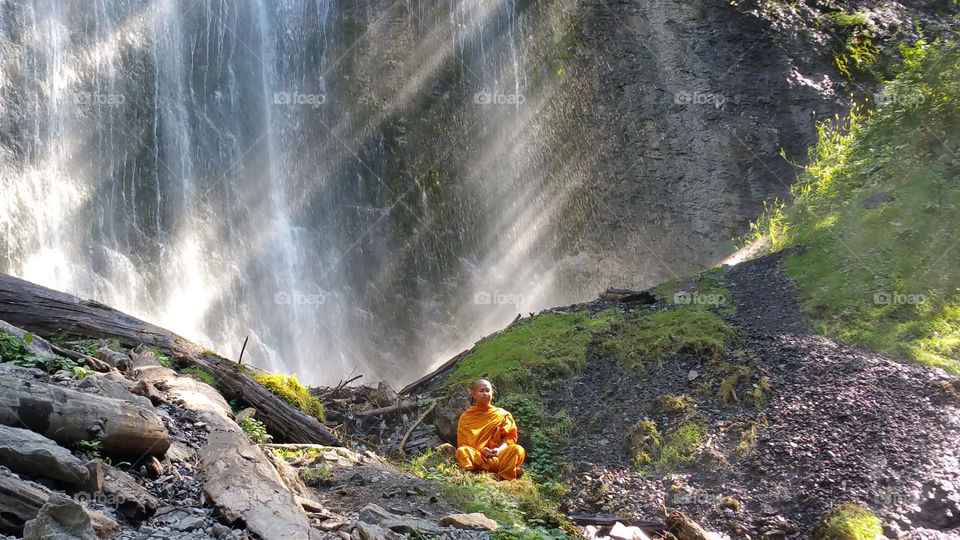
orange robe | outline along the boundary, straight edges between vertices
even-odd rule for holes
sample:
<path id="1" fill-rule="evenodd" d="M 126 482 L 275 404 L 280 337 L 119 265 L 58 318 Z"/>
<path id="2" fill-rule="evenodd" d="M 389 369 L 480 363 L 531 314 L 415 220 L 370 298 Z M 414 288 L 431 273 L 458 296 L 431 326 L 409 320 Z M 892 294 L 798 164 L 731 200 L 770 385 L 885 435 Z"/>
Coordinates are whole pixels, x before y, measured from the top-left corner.
<path id="1" fill-rule="evenodd" d="M 492 406 L 481 408 L 474 404 L 461 414 L 458 422 L 456 459 L 459 466 L 466 470 L 471 470 L 491 472 L 503 479 L 510 480 L 517 478 L 517 470 L 525 457 L 525 449 L 517 443 L 517 426 L 511 413 L 504 409 Z M 486 447 L 498 447 L 504 440 L 508 444 L 496 457 L 485 458 L 479 450 Z"/>

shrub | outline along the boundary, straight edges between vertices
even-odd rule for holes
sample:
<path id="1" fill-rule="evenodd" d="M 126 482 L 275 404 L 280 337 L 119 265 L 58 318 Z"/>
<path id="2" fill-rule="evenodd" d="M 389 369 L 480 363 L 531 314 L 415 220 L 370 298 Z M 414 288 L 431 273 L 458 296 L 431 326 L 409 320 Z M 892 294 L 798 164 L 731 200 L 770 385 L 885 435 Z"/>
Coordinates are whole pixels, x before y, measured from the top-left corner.
<path id="1" fill-rule="evenodd" d="M 818 540 L 873 540 L 881 538 L 883 533 L 880 520 L 871 512 L 867 509 L 858 505 L 850 503 L 845 503 L 833 507 L 824 514 L 814 532 L 814 538 Z"/>

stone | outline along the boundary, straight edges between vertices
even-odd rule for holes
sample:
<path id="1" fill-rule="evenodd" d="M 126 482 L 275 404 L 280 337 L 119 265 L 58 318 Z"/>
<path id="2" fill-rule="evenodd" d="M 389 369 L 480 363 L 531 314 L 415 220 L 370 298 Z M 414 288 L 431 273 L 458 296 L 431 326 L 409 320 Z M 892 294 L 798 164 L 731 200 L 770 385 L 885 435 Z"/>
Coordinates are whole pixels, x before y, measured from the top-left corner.
<path id="1" fill-rule="evenodd" d="M 154 497 L 130 475 L 123 471 L 108 465 L 104 465 L 104 476 L 103 493 L 115 502 L 118 513 L 135 522 L 140 522 L 154 515 L 159 506 L 159 501 Z"/>
<path id="2" fill-rule="evenodd" d="M 402 540 L 404 537 L 389 529 L 380 526 L 362 522 L 358 522 L 354 530 L 354 533 L 358 533 L 360 540 Z"/>
<path id="3" fill-rule="evenodd" d="M 481 513 L 471 513 L 467 514 L 459 513 L 447 515 L 438 521 L 439 525 L 444 526 L 451 526 L 458 529 L 479 530 L 495 531 L 499 528 L 499 524 Z"/>
<path id="4" fill-rule="evenodd" d="M 131 391 L 133 393 L 149 400 L 152 404 L 156 405 L 164 401 L 163 397 L 159 390 L 151 382 L 145 381 L 138 381 Z"/>
<path id="5" fill-rule="evenodd" d="M 104 476 L 104 468 L 106 465 L 104 461 L 99 459 L 95 459 L 88 462 L 86 465 L 89 475 L 85 488 L 88 494 L 95 494 L 99 493 L 103 490 Z"/>
<path id="6" fill-rule="evenodd" d="M 60 493 L 53 493 L 39 511 L 35 519 L 25 522 L 23 540 L 95 540 L 96 538 L 90 517 L 81 505 L 68 497 Z"/>
<path id="7" fill-rule="evenodd" d="M 396 404 L 398 400 L 398 395 L 394 389 L 385 381 L 380 381 L 377 388 L 370 396 L 370 401 L 380 407 L 387 407 Z"/>
<path id="8" fill-rule="evenodd" d="M 400 517 L 371 502 L 361 509 L 358 515 L 358 520 L 365 523 L 377 525 L 386 521 L 397 519 Z"/>
<path id="9" fill-rule="evenodd" d="M 44 477 L 73 484 L 83 484 L 89 479 L 89 473 L 83 462 L 67 450 L 46 437 L 25 429 L 0 425 L 0 464 L 32 478 Z"/>
<path id="10" fill-rule="evenodd" d="M 447 398 L 439 402 L 435 410 L 435 423 L 437 434 L 442 440 L 455 446 L 457 443 L 457 425 L 460 416 L 473 402 L 470 391 L 466 386 L 458 384 Z"/>
<path id="11" fill-rule="evenodd" d="M 96 358 L 105 362 L 117 369 L 124 372 L 130 369 L 131 365 L 131 359 L 127 354 L 115 351 L 107 347 L 100 347 L 94 355 Z"/>
<path id="12" fill-rule="evenodd" d="M 258 411 L 252 407 L 248 407 L 235 414 L 235 422 L 239 423 L 245 419 L 254 417 Z"/>
<path id="13" fill-rule="evenodd" d="M 617 540 L 649 540 L 649 538 L 640 528 L 633 526 L 626 526 L 619 522 L 616 522 L 612 528 L 608 536 Z"/>

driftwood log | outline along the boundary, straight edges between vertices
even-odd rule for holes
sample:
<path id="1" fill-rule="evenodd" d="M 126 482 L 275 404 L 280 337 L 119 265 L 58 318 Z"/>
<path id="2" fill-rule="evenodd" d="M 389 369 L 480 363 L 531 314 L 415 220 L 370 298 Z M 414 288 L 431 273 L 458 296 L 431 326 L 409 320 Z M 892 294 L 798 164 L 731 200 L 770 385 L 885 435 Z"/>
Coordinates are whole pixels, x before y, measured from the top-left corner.
<path id="1" fill-rule="evenodd" d="M 28 429 L 63 444 L 68 444 L 86 440 L 99 440 L 104 453 L 113 456 L 139 458 L 149 455 L 163 456 L 170 445 L 170 439 L 162 420 L 154 411 L 130 402 L 78 391 L 39 381 L 13 377 L 0 377 L 0 424 Z"/>
<path id="2" fill-rule="evenodd" d="M 199 478 L 203 484 L 204 495 L 212 504 L 219 518 L 227 524 L 236 525 L 242 522 L 248 530 L 264 540 L 312 539 L 317 537 L 293 492 L 288 488 L 272 462 L 261 449 L 253 445 L 241 429 L 231 418 L 231 408 L 220 393 L 205 383 L 188 376 L 179 376 L 171 369 L 158 365 L 147 365 L 147 359 L 143 359 L 134 370 L 136 380 L 156 386 L 163 386 L 171 398 L 185 408 L 196 411 L 208 426 L 209 434 L 199 450 Z"/>
<path id="3" fill-rule="evenodd" d="M 133 347 L 143 344 L 156 347 L 163 353 L 190 363 L 210 373 L 216 378 L 218 390 L 228 399 L 235 399 L 257 409 L 266 428 L 276 441 L 314 443 L 339 446 L 339 441 L 319 420 L 290 406 L 255 381 L 235 363 L 208 351 L 174 333 L 94 301 L 85 300 L 0 273 L 0 319 L 41 336 L 67 338 L 93 338 L 116 339 L 124 346 Z"/>
<path id="4" fill-rule="evenodd" d="M 671 510 L 666 517 L 666 522 L 669 532 L 675 536 L 678 540 L 710 540 L 710 537 L 705 530 L 701 527 L 688 516 L 676 510 Z"/>

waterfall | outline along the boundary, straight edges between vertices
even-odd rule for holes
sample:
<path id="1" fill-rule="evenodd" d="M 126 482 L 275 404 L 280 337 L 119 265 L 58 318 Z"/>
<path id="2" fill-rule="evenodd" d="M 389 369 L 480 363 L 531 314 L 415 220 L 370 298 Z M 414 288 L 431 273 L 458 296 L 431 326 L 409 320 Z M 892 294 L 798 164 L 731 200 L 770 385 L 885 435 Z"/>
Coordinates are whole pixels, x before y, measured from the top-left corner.
<path id="1" fill-rule="evenodd" d="M 523 16 L 511 1 L 449 0 L 439 10 L 408 0 L 398 14 L 406 19 L 406 32 L 423 41 L 448 34 L 449 42 L 423 54 L 437 54 L 431 68 L 456 57 L 462 80 L 462 94 L 477 120 L 476 153 L 456 179 L 452 207 L 476 216 L 444 250 L 454 253 L 452 270 L 427 249 L 430 224 L 451 212 L 436 205 L 421 179 L 406 185 L 386 180 L 376 161 L 393 150 L 368 132 L 371 121 L 357 103 L 347 103 L 342 89 L 362 73 L 363 65 L 344 66 L 357 44 L 375 61 L 380 20 L 392 4 L 371 0 L 348 5 L 332 0 L 2 0 L 0 14 L 0 271 L 115 306 L 235 358 L 245 337 L 250 336 L 246 359 L 264 369 L 295 373 L 309 383 L 333 383 L 353 373 L 405 381 L 512 318 L 516 312 L 547 306 L 552 298 L 551 258 L 539 248 L 556 208 L 556 193 L 545 195 L 532 162 L 522 167 L 524 146 L 515 142 L 538 111 L 515 102 L 525 97 L 527 60 L 519 45 L 525 35 Z M 368 17 L 361 32 L 339 24 L 347 10 Z M 424 94 L 433 71 L 411 81 L 409 95 Z M 400 259 L 412 261 L 412 275 L 396 276 Z M 455 291 L 439 293 L 435 280 L 449 277 Z M 512 105 L 483 107 L 482 99 L 502 100 L 506 94 Z M 414 228 L 417 243 L 399 233 L 401 226 Z M 423 62 L 411 53 L 410 67 Z"/>

